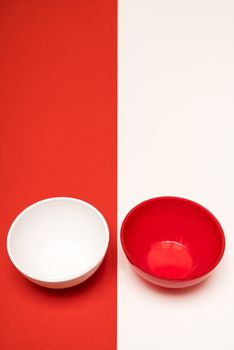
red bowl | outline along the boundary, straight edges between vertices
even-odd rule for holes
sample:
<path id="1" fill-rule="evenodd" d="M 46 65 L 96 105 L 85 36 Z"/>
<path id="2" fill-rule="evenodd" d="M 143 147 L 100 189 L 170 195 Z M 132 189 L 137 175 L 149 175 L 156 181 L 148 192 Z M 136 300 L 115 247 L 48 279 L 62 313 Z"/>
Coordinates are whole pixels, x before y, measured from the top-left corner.
<path id="1" fill-rule="evenodd" d="M 136 271 L 138 273 L 147 280 L 159 286 L 173 288 L 178 288 L 191 286 L 205 279 L 217 265 L 221 259 L 223 255 L 225 247 L 225 237 L 221 226 L 215 217 L 204 207 L 190 200 L 177 197 L 158 197 L 142 202 L 131 210 L 124 220 L 121 229 L 121 242 L 126 256 Z"/>

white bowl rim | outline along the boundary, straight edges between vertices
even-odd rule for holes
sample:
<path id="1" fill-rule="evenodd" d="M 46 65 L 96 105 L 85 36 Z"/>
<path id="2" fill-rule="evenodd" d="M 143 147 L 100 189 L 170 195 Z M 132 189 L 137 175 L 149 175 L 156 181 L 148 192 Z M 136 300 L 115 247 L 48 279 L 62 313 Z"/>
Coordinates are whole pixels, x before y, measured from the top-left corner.
<path id="1" fill-rule="evenodd" d="M 83 200 L 74 197 L 62 196 L 58 196 L 56 197 L 51 197 L 40 200 L 28 206 L 19 213 L 16 217 L 12 223 L 8 232 L 7 239 L 7 251 L 11 261 L 16 268 L 25 276 L 30 279 L 47 283 L 63 283 L 78 279 L 90 272 L 96 268 L 98 268 L 105 256 L 109 245 L 110 237 L 109 228 L 106 220 L 101 212 L 95 207 L 89 203 Z M 99 261 L 94 264 L 90 265 L 89 268 L 85 268 L 83 271 L 78 274 L 68 276 L 60 279 L 54 278 L 45 278 L 41 279 L 36 276 L 24 272 L 24 271 L 15 259 L 11 249 L 10 242 L 12 236 L 13 230 L 15 226 L 21 217 L 29 211 L 40 204 L 41 204 L 53 201 L 60 201 L 62 200 L 66 200 L 75 202 L 80 203 L 86 206 L 95 212 L 102 222 L 104 226 L 105 236 L 106 237 L 105 248 L 103 251 L 102 256 Z"/>

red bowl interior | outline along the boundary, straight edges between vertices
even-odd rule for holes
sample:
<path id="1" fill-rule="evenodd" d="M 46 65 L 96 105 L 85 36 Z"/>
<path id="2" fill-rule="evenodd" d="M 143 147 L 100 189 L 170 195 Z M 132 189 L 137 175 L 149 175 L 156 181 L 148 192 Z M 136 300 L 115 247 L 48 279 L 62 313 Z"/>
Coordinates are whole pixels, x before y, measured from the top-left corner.
<path id="1" fill-rule="evenodd" d="M 153 276 L 169 280 L 189 280 L 203 276 L 212 270 L 218 263 L 222 257 L 225 245 L 225 240 L 222 228 L 216 218 L 206 209 L 200 205 L 192 201 L 186 199 L 175 197 L 158 197 L 144 202 L 132 209 L 123 222 L 121 230 L 121 240 L 123 248 L 128 259 L 131 263 L 143 271 Z"/>

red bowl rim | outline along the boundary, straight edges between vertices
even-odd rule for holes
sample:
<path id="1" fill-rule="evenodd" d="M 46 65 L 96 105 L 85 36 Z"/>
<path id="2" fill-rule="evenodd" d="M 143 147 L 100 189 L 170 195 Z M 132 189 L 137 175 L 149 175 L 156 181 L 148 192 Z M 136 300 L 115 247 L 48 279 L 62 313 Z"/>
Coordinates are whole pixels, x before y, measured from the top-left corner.
<path id="1" fill-rule="evenodd" d="M 177 282 L 192 281 L 201 277 L 205 276 L 211 272 L 219 263 L 223 256 L 225 249 L 225 237 L 224 232 L 221 225 L 215 216 L 207 209 L 203 206 L 194 201 L 186 198 L 175 196 L 160 196 L 158 197 L 154 197 L 146 200 L 133 207 L 128 213 L 125 217 L 122 223 L 120 233 L 120 240 L 125 254 L 129 262 L 143 272 L 156 279 L 164 281 Z M 182 202 L 187 202 L 194 205 L 194 206 L 198 207 L 208 214 L 212 220 L 216 223 L 219 230 L 218 231 L 220 235 L 221 239 L 221 243 L 220 252 L 215 261 L 207 270 L 207 271 L 203 273 L 199 273 L 195 274 L 191 279 L 191 277 L 180 279 L 173 279 L 167 278 L 151 273 L 145 269 L 139 266 L 130 255 L 124 242 L 124 232 L 126 224 L 129 218 L 135 210 L 144 205 L 150 202 L 152 202 L 167 198 L 171 199 L 175 199 Z"/>

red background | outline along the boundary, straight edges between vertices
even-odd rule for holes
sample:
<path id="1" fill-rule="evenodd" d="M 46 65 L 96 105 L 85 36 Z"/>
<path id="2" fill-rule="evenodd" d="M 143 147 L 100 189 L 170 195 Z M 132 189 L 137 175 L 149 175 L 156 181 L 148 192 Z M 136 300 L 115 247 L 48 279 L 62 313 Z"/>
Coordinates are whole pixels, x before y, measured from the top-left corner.
<path id="1" fill-rule="evenodd" d="M 0 350 L 72 349 L 91 350 L 116 348 L 116 257 L 117 167 L 116 72 L 116 23 L 117 9 L 116 0 L 76 0 L 57 1 L 6 0 L 0 2 L 0 182 L 0 276 L 1 280 L 0 295 Z M 111 234 L 111 242 L 106 259 L 95 275 L 82 285 L 66 290 L 57 291 L 44 289 L 33 284 L 20 275 L 10 263 L 6 250 L 6 236 L 11 223 L 17 214 L 23 209 L 34 202 L 52 196 L 72 196 L 88 201 L 99 209 L 107 219 Z"/>

